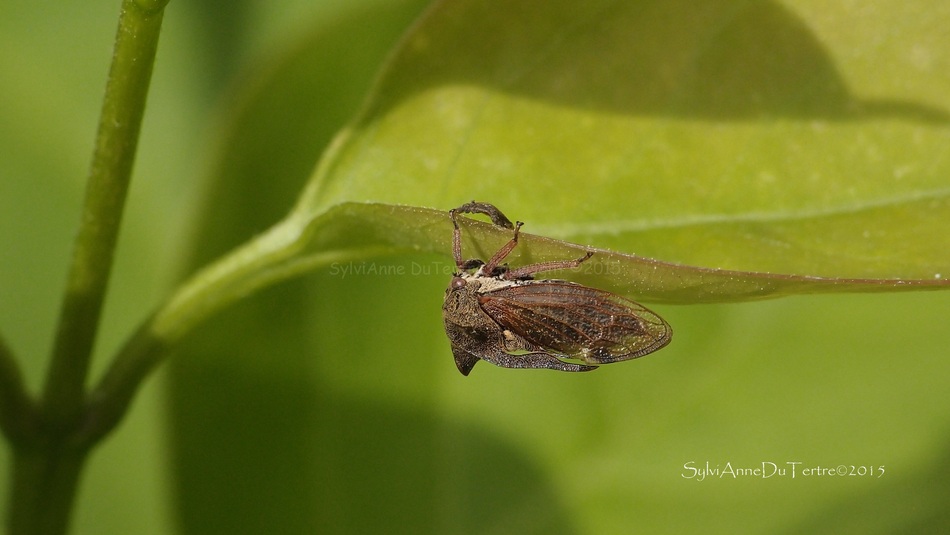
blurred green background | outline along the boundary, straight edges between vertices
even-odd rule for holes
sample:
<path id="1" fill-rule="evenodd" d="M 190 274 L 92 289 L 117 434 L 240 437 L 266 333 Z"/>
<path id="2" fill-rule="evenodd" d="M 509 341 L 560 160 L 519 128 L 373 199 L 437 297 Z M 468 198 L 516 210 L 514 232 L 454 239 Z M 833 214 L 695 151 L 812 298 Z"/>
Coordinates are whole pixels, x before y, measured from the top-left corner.
<path id="1" fill-rule="evenodd" d="M 657 355 L 582 375 L 507 371 L 480 364 L 467 379 L 458 375 L 441 328 L 440 305 L 446 281 L 448 254 L 377 259 L 349 266 L 365 273 L 343 276 L 342 265 L 269 289 L 217 317 L 188 341 L 142 392 L 124 424 L 94 453 L 84 478 L 74 518 L 74 533 L 628 533 L 633 531 L 875 533 L 938 531 L 950 525 L 945 503 L 950 496 L 950 401 L 947 394 L 950 301 L 942 293 L 798 297 L 752 304 L 658 308 L 675 329 L 674 344 Z M 329 139 L 356 110 L 384 56 L 423 8 L 422 1 L 171 2 L 167 11 L 124 228 L 97 353 L 97 371 L 141 318 L 187 273 L 268 227 L 289 209 Z M 65 1 L 54 5 L 14 0 L 5 3 L 0 27 L 0 330 L 23 362 L 30 388 L 40 385 L 75 225 L 117 18 L 118 3 Z M 683 477 L 707 463 L 719 470 L 798 462 L 804 467 L 884 466 L 884 476 Z M 898 3 L 855 13 L 857 19 L 907 21 Z M 807 21 L 826 4 L 792 1 L 781 4 Z M 908 41 L 907 55 L 913 61 L 946 61 L 946 56 L 926 57 Z M 365 274 L 401 266 L 407 276 Z M 833 45 L 834 27 L 812 28 Z M 0 468 L 6 481 L 6 450 Z"/>

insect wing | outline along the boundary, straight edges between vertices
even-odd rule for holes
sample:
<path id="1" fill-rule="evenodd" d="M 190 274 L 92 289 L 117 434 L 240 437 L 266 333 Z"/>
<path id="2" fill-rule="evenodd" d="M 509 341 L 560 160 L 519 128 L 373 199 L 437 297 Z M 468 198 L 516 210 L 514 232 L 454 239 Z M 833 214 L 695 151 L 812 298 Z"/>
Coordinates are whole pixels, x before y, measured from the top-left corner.
<path id="1" fill-rule="evenodd" d="M 479 296 L 480 307 L 498 324 L 538 346 L 592 364 L 603 364 L 637 358 L 662 348 L 670 341 L 672 333 L 670 326 L 656 314 L 639 304 L 609 292 L 565 281 L 540 280 L 530 281 L 489 291 Z"/>

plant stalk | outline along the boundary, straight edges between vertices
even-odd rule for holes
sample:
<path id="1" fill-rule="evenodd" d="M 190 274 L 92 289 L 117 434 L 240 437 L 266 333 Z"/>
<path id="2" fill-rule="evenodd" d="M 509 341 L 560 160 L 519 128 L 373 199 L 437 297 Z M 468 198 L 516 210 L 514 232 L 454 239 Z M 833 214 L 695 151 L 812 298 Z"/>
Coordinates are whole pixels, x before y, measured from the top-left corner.
<path id="1" fill-rule="evenodd" d="M 85 406 L 85 386 L 131 176 L 166 0 L 123 0 L 116 37 L 77 236 L 75 241 L 49 367 L 40 402 L 22 436 L 14 436 L 12 482 L 8 516 L 8 527 L 10 535 L 61 535 L 67 532 L 81 472 L 91 444 L 79 444 L 74 437 L 82 425 Z M 17 423 L 25 418 L 4 415 L 4 420 Z M 19 403 L 23 410 L 34 409 L 31 404 Z M 18 375 L 10 375 L 15 387 Z M 18 393 L 14 400 L 24 400 Z"/>
<path id="2" fill-rule="evenodd" d="M 67 533 L 70 515 L 75 498 L 80 475 L 88 451 L 83 449 L 36 447 L 16 447 L 13 452 L 12 492 L 9 513 L 8 526 L 10 535 L 61 535 Z"/>
<path id="3" fill-rule="evenodd" d="M 107 84 L 84 200 L 78 234 L 75 242 L 49 370 L 43 394 L 43 411 L 50 424 L 56 426 L 71 422 L 81 410 L 86 379 L 112 264 L 134 160 L 163 14 L 161 7 L 145 9 L 135 0 L 124 0 L 122 4 L 113 57 Z"/>
<path id="4" fill-rule="evenodd" d="M 29 395 L 24 386 L 20 369 L 13 354 L 9 349 L 2 338 L 0 338 L 0 430 L 9 441 L 16 443 L 25 439 L 33 433 L 38 425 L 36 407 L 34 401 Z"/>

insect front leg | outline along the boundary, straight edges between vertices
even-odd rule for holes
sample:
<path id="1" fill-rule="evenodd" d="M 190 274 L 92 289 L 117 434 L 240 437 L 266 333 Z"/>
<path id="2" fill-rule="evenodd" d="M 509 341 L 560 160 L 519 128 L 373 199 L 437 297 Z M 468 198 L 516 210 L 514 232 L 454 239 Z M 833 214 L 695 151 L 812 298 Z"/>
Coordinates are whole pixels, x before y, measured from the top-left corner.
<path id="1" fill-rule="evenodd" d="M 480 267 L 486 263 L 484 261 L 477 259 L 463 260 L 461 252 L 461 235 L 460 228 L 457 221 L 456 213 L 466 211 L 461 209 L 468 205 L 448 211 L 453 224 L 453 256 L 457 270 L 464 271 Z"/>
<path id="2" fill-rule="evenodd" d="M 489 203 L 476 202 L 474 200 L 453 210 L 452 212 L 467 213 L 475 213 L 489 216 L 494 225 L 510 229 L 514 228 L 512 222 L 495 206 Z"/>
<path id="3" fill-rule="evenodd" d="M 491 265 L 490 273 L 494 270 L 498 262 L 512 250 L 517 242 L 518 229 L 497 207 L 489 203 L 472 201 L 457 208 L 448 211 L 453 224 L 453 256 L 458 270 L 467 270 L 482 266 L 485 262 L 478 260 L 463 261 L 461 250 L 461 233 L 456 214 L 461 213 L 470 213 L 488 215 L 494 225 L 515 230 L 514 244 L 510 244 L 507 251 L 499 257 L 500 251 L 494 256 L 493 261 L 497 256 L 497 261 Z M 521 227 L 522 223 L 518 222 L 517 227 Z"/>
<path id="4" fill-rule="evenodd" d="M 456 215 L 458 209 L 453 209 L 449 211 L 449 213 L 454 228 L 453 233 L 453 241 L 452 245 L 453 249 L 453 256 L 458 270 L 463 269 L 463 263 L 461 253 L 461 236 L 460 229 L 457 222 Z"/>

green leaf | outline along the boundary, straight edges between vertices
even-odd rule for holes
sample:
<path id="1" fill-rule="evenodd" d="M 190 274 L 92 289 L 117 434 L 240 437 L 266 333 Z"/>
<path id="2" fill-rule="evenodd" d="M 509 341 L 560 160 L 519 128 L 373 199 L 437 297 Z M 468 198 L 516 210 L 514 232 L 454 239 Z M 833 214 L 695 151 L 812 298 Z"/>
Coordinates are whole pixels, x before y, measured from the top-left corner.
<path id="1" fill-rule="evenodd" d="M 478 3 L 459 1 L 437 4 L 392 59 L 368 108 L 331 149 L 291 221 L 302 238 L 283 275 L 313 268 L 320 252 L 343 252 L 310 277 L 267 289 L 218 317 L 188 339 L 172 371 L 171 412 L 175 491 L 183 532 L 204 534 L 281 529 L 285 533 L 519 533 L 733 532 L 739 517 L 745 530 L 760 532 L 837 531 L 866 520 L 868 531 L 929 531 L 946 524 L 945 499 L 946 436 L 947 302 L 936 294 L 812 297 L 728 306 L 663 307 L 677 334 L 664 352 L 583 375 L 504 370 L 480 364 L 469 378 L 459 377 L 442 330 L 438 310 L 448 277 L 451 228 L 445 210 L 475 198 L 494 202 L 531 232 L 599 247 L 681 261 L 723 253 L 660 238 L 646 250 L 650 235 L 677 229 L 684 239 L 710 234 L 714 222 L 735 223 L 741 233 L 748 218 L 716 218 L 717 210 L 754 215 L 752 201 L 767 200 L 797 215 L 798 187 L 751 183 L 790 195 L 785 201 L 748 188 L 721 189 L 676 179 L 683 168 L 705 171 L 705 163 L 729 166 L 716 147 L 731 148 L 737 176 L 758 169 L 786 138 L 777 130 L 811 120 L 806 102 L 775 118 L 713 113 L 696 104 L 664 112 L 663 73 L 637 84 L 616 86 L 621 102 L 631 88 L 653 96 L 643 106 L 619 114 L 605 105 L 611 85 L 583 101 L 534 95 L 570 90 L 538 83 L 520 92 L 479 83 L 493 73 L 542 68 L 598 15 L 604 27 L 627 25 L 629 43 L 642 39 L 660 67 L 675 44 L 660 39 L 663 29 L 689 41 L 698 30 L 720 30 L 706 41 L 717 46 L 743 36 L 721 18 L 763 11 L 759 42 L 727 49 L 775 59 L 767 47 L 778 34 L 773 19 L 821 35 L 822 47 L 857 41 L 869 54 L 881 48 L 880 35 L 891 35 L 896 47 L 941 39 L 938 3 L 920 20 L 894 1 L 856 18 L 841 6 L 796 4 L 794 13 L 773 3 L 637 2 L 634 16 L 626 3 Z M 234 121 L 247 138 L 228 147 L 208 216 L 198 255 L 267 226 L 279 213 L 276 189 L 291 196 L 279 165 L 301 166 L 299 150 L 271 157 L 309 131 L 268 116 L 269 106 L 311 112 L 305 93 L 288 99 L 297 74 L 332 68 L 318 60 L 297 69 L 275 68 L 275 84 L 254 97 L 250 122 Z M 886 466 L 884 478 L 709 478 L 701 483 L 682 476 L 688 461 L 747 468 L 768 461 Z M 881 99 L 899 96 L 898 86 L 913 78 L 927 103 L 944 102 L 940 68 L 925 76 L 892 78 L 871 67 L 838 70 L 878 79 L 863 85 Z M 507 238 L 507 231 L 464 219 L 465 253 L 484 257 Z M 574 257 L 579 248 L 529 235 L 515 260 Z M 649 263 L 599 251 L 595 257 L 618 262 L 631 285 Z M 468 129 L 441 118 L 464 118 L 473 111 L 452 101 L 453 91 L 483 98 Z M 415 43 L 440 62 L 396 68 Z M 314 41 L 317 48 L 345 50 L 368 19 L 355 22 L 338 42 Z M 771 165 L 807 168 L 840 156 L 832 150 L 812 162 L 770 156 Z M 565 81 L 585 82 L 613 47 L 594 47 L 583 75 Z M 800 73 L 781 63 L 769 71 L 797 82 L 768 86 L 796 94 Z M 750 148 L 740 153 L 726 134 L 744 128 Z M 523 107 L 537 109 L 534 138 L 525 134 Z M 882 56 L 838 53 L 837 60 L 877 62 Z M 504 100 L 510 112 L 501 129 L 490 121 Z M 594 121 L 590 128 L 559 119 L 572 113 Z M 931 132 L 916 110 L 891 105 Z M 919 55 L 926 60 L 947 47 L 922 45 Z M 867 123 L 829 113 L 828 124 Z M 645 130 L 628 138 L 611 136 L 640 124 Z M 731 252 L 767 260 L 745 244 Z M 679 137 L 665 128 L 696 129 L 692 137 Z M 711 100 L 718 103 L 731 96 L 729 85 Z M 706 84 L 684 94 L 704 99 Z M 772 127 L 772 145 L 755 141 Z M 942 163 L 937 151 L 923 168 Z M 683 256 L 659 254 L 662 245 Z M 773 97 L 758 108 L 773 110 Z"/>
<path id="2" fill-rule="evenodd" d="M 847 5 L 759 2 L 548 2 L 542 11 L 530 2 L 509 2 L 501 6 L 473 1 L 436 2 L 389 61 L 364 112 L 338 139 L 321 163 L 296 211 L 314 216 L 343 201 L 373 201 L 447 209 L 474 198 L 495 203 L 535 233 L 682 264 L 733 270 L 841 278 L 938 280 L 948 275 L 950 210 L 946 129 L 950 121 L 950 70 L 937 67 L 948 60 L 948 38 L 925 17 L 905 15 L 897 27 L 885 8 L 853 25 Z"/>
<path id="3" fill-rule="evenodd" d="M 902 291 L 947 288 L 949 279 L 914 280 L 910 279 L 829 278 L 712 269 L 664 262 L 589 246 L 584 246 L 522 232 L 518 246 L 506 260 L 513 266 L 579 258 L 589 250 L 595 254 L 576 269 L 555 274 L 581 283 L 648 301 L 686 304 L 740 301 L 807 293 Z M 333 258 L 357 260 L 398 252 L 422 252 L 448 255 L 451 250 L 452 227 L 447 212 L 414 207 L 377 204 L 342 203 L 318 218 L 308 246 L 314 250 L 313 257 L 304 252 L 288 261 L 282 269 L 288 274 L 307 271 L 316 263 L 328 264 Z M 511 238 L 511 230 L 459 217 L 463 231 L 463 257 L 487 260 Z M 455 268 L 450 260 L 433 267 L 431 271 L 449 275 Z M 327 255 L 325 251 L 340 251 L 337 256 Z M 540 278 L 553 278 L 541 273 Z"/>
<path id="4" fill-rule="evenodd" d="M 897 85 L 886 98 L 863 97 L 843 78 L 832 53 L 796 13 L 766 2 L 702 11 L 673 25 L 661 23 L 677 13 L 675 4 L 555 3 L 541 13 L 515 2 L 495 11 L 477 2 L 437 2 L 401 41 L 358 119 L 333 141 L 290 216 L 248 245 L 197 276 L 156 316 L 154 333 L 169 342 L 215 310 L 256 289 L 335 261 L 409 251 L 448 252 L 446 233 L 437 235 L 434 212 L 378 205 L 359 209 L 346 202 L 373 200 L 446 208 L 471 198 L 498 203 L 543 234 L 579 241 L 600 251 L 584 270 L 590 283 L 647 300 L 686 303 L 734 301 L 818 291 L 871 291 L 944 287 L 950 240 L 941 230 L 950 217 L 943 158 L 936 158 L 949 116 L 941 106 L 913 101 L 909 88 Z M 526 258 L 563 259 L 577 256 L 570 245 L 526 239 Z M 489 32 L 498 37 L 487 42 L 475 38 Z"/>

